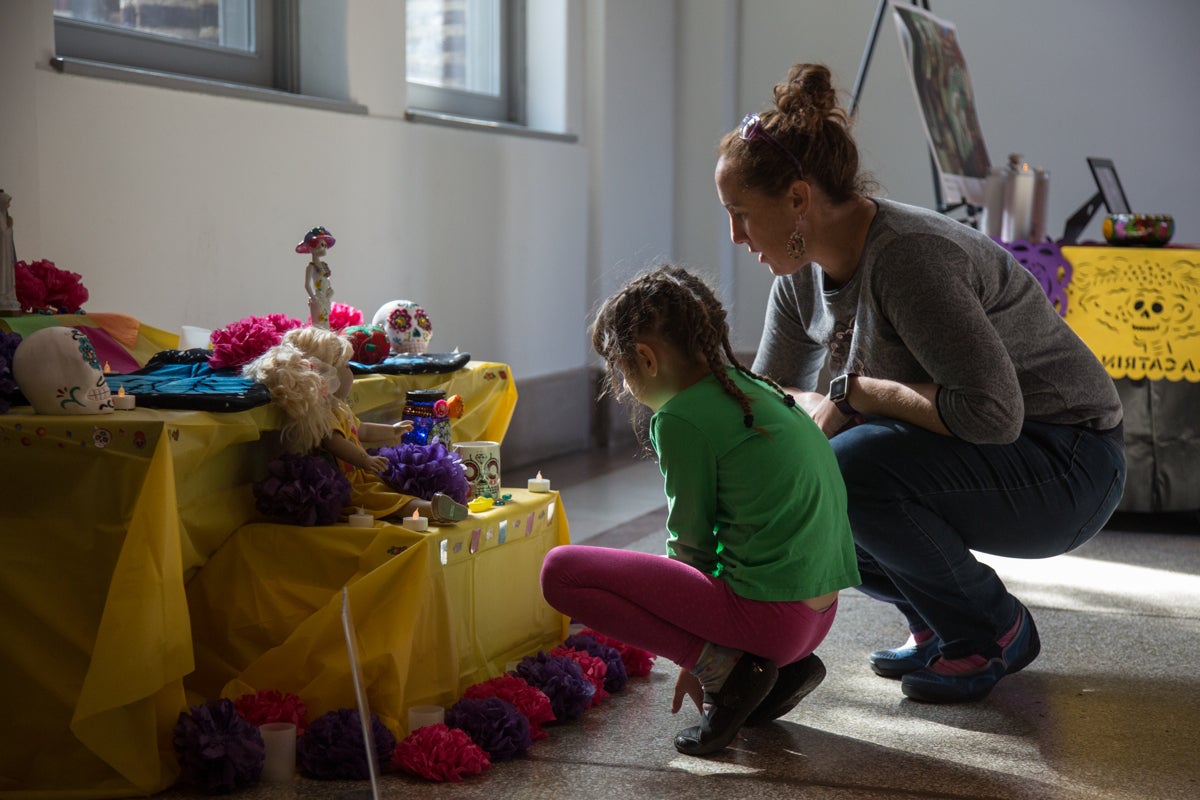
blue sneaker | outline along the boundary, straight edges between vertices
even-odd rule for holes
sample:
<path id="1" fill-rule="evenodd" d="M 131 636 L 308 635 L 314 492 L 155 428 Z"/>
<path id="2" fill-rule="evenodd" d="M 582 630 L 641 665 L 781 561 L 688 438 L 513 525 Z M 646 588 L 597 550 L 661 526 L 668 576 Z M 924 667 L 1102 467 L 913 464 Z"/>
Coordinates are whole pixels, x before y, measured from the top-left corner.
<path id="1" fill-rule="evenodd" d="M 897 678 L 924 668 L 939 653 L 940 639 L 935 635 L 922 644 L 907 644 L 902 647 L 875 651 L 869 654 L 870 666 L 875 673 L 883 677 Z"/>
<path id="2" fill-rule="evenodd" d="M 971 702 L 985 698 L 999 680 L 1022 669 L 1033 661 L 1040 652 L 1040 639 L 1034 622 L 1026 607 L 1019 605 L 1019 628 L 1012 641 L 1005 647 L 993 646 L 997 654 L 992 656 L 985 665 L 972 672 L 952 675 L 942 675 L 927 667 L 902 676 L 902 691 L 906 697 L 919 701 L 933 703 Z"/>

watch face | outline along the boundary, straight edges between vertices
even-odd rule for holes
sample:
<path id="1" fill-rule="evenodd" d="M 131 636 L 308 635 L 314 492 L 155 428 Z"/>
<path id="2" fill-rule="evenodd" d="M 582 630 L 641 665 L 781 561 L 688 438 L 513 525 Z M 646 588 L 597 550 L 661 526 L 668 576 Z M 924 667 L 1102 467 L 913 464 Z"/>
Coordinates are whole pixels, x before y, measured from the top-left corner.
<path id="1" fill-rule="evenodd" d="M 834 378 L 830 385 L 830 398 L 835 402 L 845 399 L 847 393 L 848 379 L 848 375 L 841 375 Z"/>

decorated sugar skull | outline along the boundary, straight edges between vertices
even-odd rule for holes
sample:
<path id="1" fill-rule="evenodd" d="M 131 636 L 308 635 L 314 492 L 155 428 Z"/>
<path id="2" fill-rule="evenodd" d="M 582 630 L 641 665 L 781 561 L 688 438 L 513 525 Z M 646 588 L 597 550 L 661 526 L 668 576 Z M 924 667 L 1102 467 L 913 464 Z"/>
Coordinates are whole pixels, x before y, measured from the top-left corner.
<path id="1" fill-rule="evenodd" d="M 428 314 L 422 307 L 409 300 L 394 300 L 381 307 L 374 316 L 372 324 L 381 326 L 384 330 L 393 353 L 423 353 L 427 350 L 432 331 L 432 325 Z"/>
<path id="2" fill-rule="evenodd" d="M 383 328 L 378 325 L 356 325 L 345 328 L 341 333 L 351 344 L 353 348 L 353 361 L 363 364 L 376 364 L 384 360 L 389 352 L 390 344 Z"/>
<path id="3" fill-rule="evenodd" d="M 24 338 L 13 356 L 12 371 L 20 389 L 39 415 L 78 415 L 112 413 L 113 409 L 110 390 L 93 346 L 85 334 L 71 327 L 49 327 L 34 332 Z"/>

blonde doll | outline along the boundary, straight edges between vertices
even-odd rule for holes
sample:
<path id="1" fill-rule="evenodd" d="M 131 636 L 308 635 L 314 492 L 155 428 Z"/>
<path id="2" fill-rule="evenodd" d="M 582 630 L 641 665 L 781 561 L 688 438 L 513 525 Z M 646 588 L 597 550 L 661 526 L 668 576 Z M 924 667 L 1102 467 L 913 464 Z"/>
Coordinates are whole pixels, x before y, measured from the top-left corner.
<path id="1" fill-rule="evenodd" d="M 280 343 L 246 366 L 242 374 L 267 386 L 272 400 L 288 417 L 280 432 L 287 449 L 303 453 L 323 450 L 334 456 L 351 484 L 351 502 L 342 512 L 348 515 L 361 509 L 377 518 L 411 515 L 414 510 L 437 523 L 455 522 L 466 517 L 467 508 L 441 492 L 427 500 L 393 491 L 380 477 L 390 462 L 383 456 L 369 454 L 363 444 L 379 447 L 397 445 L 413 425 L 408 420 L 390 424 L 359 421 L 347 402 L 353 378 L 349 365 L 353 350 L 351 343 L 334 332 L 311 326 L 288 331 Z"/>

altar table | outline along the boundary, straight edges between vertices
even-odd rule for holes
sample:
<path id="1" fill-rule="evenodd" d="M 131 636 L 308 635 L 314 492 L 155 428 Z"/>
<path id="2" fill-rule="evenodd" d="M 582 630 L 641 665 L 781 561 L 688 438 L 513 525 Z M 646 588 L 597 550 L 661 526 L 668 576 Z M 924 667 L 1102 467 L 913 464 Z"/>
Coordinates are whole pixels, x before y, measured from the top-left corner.
<path id="1" fill-rule="evenodd" d="M 0 737 L 0 796 L 115 797 L 154 793 L 174 783 L 178 770 L 170 735 L 179 712 L 187 708 L 184 681 L 195 669 L 186 584 L 238 528 L 259 518 L 253 507 L 252 482 L 265 476 L 265 465 L 277 452 L 278 410 L 269 405 L 232 413 L 139 409 L 92 416 L 42 416 L 20 406 L 0 416 L 0 700 L 10 720 Z M 472 361 L 465 369 L 443 375 L 369 376 L 356 380 L 352 400 L 361 401 L 363 416 L 393 406 L 407 389 L 440 387 L 464 397 L 467 413 L 451 425 L 455 438 L 502 440 L 516 402 L 516 389 L 505 364 Z"/>

